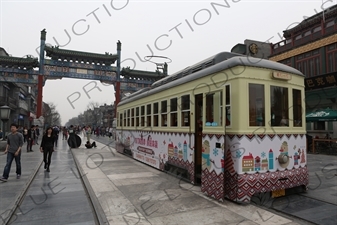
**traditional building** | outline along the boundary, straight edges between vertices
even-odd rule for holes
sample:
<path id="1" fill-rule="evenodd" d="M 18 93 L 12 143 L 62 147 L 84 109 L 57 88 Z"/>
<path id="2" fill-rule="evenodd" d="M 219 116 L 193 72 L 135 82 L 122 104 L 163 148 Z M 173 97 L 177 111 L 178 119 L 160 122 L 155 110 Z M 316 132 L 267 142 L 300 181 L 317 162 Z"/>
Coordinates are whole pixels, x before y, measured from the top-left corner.
<path id="1" fill-rule="evenodd" d="M 248 55 L 254 57 L 265 58 L 285 64 L 295 68 L 302 72 L 306 77 L 305 82 L 306 94 L 305 92 L 306 106 L 306 112 L 310 112 L 318 110 L 323 110 L 328 108 L 337 110 L 337 105 L 336 101 L 337 97 L 337 11 L 337 4 L 325 10 L 304 20 L 296 26 L 288 30 L 283 31 L 283 40 L 277 43 L 273 44 L 262 43 L 258 41 L 246 40 L 244 44 L 238 44 L 232 48 L 232 52 Z M 323 137 L 329 132 L 332 137 L 337 138 L 337 122 L 329 121 L 330 122 L 321 121 L 307 123 L 307 133 L 313 135 Z"/>
<path id="2" fill-rule="evenodd" d="M 36 93 L 36 89 L 34 85 L 27 85 L 18 81 L 22 79 L 26 79 L 28 75 L 21 75 L 20 73 L 10 72 L 11 71 L 27 71 L 27 73 L 33 69 L 38 66 L 38 59 L 28 56 L 23 58 L 15 57 L 10 56 L 3 48 L 0 48 L 0 106 L 6 105 L 11 108 L 11 112 L 10 116 L 9 121 L 5 128 L 8 133 L 9 129 L 9 124 L 14 122 L 21 126 L 30 126 L 32 122 L 35 117 L 36 109 L 36 103 L 35 99 Z M 3 128 L 3 125 L 0 126 Z"/>
<path id="3" fill-rule="evenodd" d="M 275 61 L 291 66 L 301 71 L 306 77 L 305 82 L 306 94 L 305 92 L 306 104 L 306 111 L 309 112 L 322 109 L 323 110 L 328 108 L 337 110 L 337 105 L 336 101 L 337 97 L 337 11 L 337 4 L 324 11 L 304 20 L 295 27 L 283 32 L 284 40 L 275 44 L 271 44 L 271 54 L 269 59 Z M 307 123 L 307 132 L 310 134 L 324 137 L 328 131 L 335 138 L 337 138 L 337 122 L 329 121 L 330 122 L 320 121 Z"/>

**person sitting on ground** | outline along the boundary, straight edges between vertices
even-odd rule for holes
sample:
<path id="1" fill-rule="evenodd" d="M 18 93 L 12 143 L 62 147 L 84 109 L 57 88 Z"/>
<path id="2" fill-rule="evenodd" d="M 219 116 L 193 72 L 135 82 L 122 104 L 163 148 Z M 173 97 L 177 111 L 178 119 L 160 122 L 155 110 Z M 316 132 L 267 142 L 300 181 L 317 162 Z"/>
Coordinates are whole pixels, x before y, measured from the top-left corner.
<path id="1" fill-rule="evenodd" d="M 97 146 L 94 140 L 93 144 L 92 142 L 91 144 L 88 140 L 85 145 L 87 147 L 85 148 L 91 149 L 92 147 L 96 148 Z"/>

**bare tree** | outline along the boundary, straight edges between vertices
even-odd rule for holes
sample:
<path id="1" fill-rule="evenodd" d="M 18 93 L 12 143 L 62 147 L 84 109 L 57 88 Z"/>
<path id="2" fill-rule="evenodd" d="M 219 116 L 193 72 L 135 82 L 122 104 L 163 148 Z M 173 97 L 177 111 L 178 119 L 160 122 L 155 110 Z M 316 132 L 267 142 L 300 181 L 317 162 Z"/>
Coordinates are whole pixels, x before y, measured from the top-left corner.
<path id="1" fill-rule="evenodd" d="M 56 109 L 56 105 L 53 103 L 46 103 L 48 104 L 44 104 L 44 110 L 43 114 L 45 119 L 45 124 L 48 124 L 50 126 L 57 125 L 61 125 L 61 118 L 59 113 Z"/>
<path id="2" fill-rule="evenodd" d="M 101 118 L 100 104 L 101 105 L 99 102 L 97 102 L 92 101 L 88 103 L 87 107 L 87 111 L 88 113 L 84 116 L 87 118 L 85 118 L 88 123 L 87 125 L 98 126 L 100 126 Z"/>

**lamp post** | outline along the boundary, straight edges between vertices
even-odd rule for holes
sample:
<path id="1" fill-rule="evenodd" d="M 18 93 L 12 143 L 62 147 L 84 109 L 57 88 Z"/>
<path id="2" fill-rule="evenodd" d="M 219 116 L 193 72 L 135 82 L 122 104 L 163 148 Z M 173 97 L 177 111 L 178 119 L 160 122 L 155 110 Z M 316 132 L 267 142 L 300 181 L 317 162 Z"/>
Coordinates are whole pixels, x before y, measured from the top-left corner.
<path id="1" fill-rule="evenodd" d="M 6 139 L 5 122 L 7 122 L 9 119 L 10 115 L 10 111 L 11 111 L 10 107 L 9 107 L 5 105 L 6 106 L 1 106 L 0 109 L 0 119 L 2 120 L 3 124 L 3 139 Z"/>

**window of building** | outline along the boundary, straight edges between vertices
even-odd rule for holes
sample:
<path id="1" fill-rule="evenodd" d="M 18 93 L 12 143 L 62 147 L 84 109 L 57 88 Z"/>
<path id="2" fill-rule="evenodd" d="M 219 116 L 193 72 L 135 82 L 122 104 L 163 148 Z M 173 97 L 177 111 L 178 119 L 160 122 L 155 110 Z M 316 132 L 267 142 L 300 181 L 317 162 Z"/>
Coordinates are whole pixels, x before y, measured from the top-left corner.
<path id="1" fill-rule="evenodd" d="M 288 92 L 288 88 L 281 87 L 275 86 L 271 86 L 270 88 L 270 92 L 271 100 L 270 98 L 271 112 L 271 125 L 274 126 L 289 126 L 289 111 Z"/>
<path id="2" fill-rule="evenodd" d="M 128 109 L 127 112 L 127 124 L 128 128 L 130 125 L 131 115 L 130 117 L 131 113 L 130 115 L 130 109 Z"/>
<path id="3" fill-rule="evenodd" d="M 222 105 L 223 107 L 222 98 L 222 91 L 217 91 L 219 92 L 216 92 L 209 94 L 206 95 L 206 122 L 205 126 L 210 126 L 214 127 L 218 126 L 222 126 L 222 109 L 223 111 Z"/>
<path id="4" fill-rule="evenodd" d="M 231 124 L 231 96 L 230 85 L 226 85 L 225 88 L 226 100 L 225 104 L 226 110 L 225 114 L 226 120 L 226 126 L 230 126 Z M 221 111 L 221 116 L 222 114 L 222 109 Z"/>
<path id="5" fill-rule="evenodd" d="M 157 127 L 159 124 L 159 114 L 158 116 L 159 109 L 159 105 L 158 107 L 159 103 L 157 102 L 153 104 L 153 126 Z"/>
<path id="6" fill-rule="evenodd" d="M 327 46 L 326 51 L 327 49 L 326 65 L 327 69 L 327 73 L 336 72 L 337 70 L 337 44 L 334 44 Z"/>
<path id="7" fill-rule="evenodd" d="M 294 127 L 302 127 L 302 105 L 301 90 L 299 90 L 293 89 L 293 124 Z"/>
<path id="8" fill-rule="evenodd" d="M 265 126 L 265 96 L 264 85 L 260 84 L 249 84 L 249 126 Z"/>
<path id="9" fill-rule="evenodd" d="M 136 127 L 139 127 L 140 126 L 139 119 L 139 107 L 136 107 Z"/>
<path id="10" fill-rule="evenodd" d="M 161 126 L 167 126 L 167 118 L 168 120 L 167 115 L 167 101 L 161 101 Z"/>
<path id="11" fill-rule="evenodd" d="M 295 40 L 298 40 L 302 38 L 302 34 L 301 34 L 297 36 L 296 35 Z"/>
<path id="12" fill-rule="evenodd" d="M 134 116 L 135 116 L 134 112 L 134 108 L 132 108 L 131 111 L 131 126 L 134 127 L 135 123 L 134 124 L 135 119 Z"/>
<path id="13" fill-rule="evenodd" d="M 144 127 L 145 125 L 145 106 L 141 106 L 141 126 Z"/>
<path id="14" fill-rule="evenodd" d="M 335 23 L 335 21 L 333 20 L 330 21 L 326 23 L 326 28 L 333 26 Z"/>
<path id="15" fill-rule="evenodd" d="M 190 96 L 188 95 L 186 95 L 181 97 L 181 125 L 184 126 L 190 126 Z"/>
<path id="16" fill-rule="evenodd" d="M 147 115 L 147 126 L 150 127 L 151 127 L 151 114 L 152 116 L 151 108 L 151 104 L 148 104 L 147 107 L 147 113 L 146 111 Z"/>
<path id="17" fill-rule="evenodd" d="M 178 109 L 177 104 L 178 106 L 177 98 L 172 98 L 174 99 L 170 99 L 170 123 L 172 127 L 176 127 L 178 124 L 178 116 L 177 107 Z"/>
<path id="18" fill-rule="evenodd" d="M 320 26 L 318 27 L 317 27 L 313 29 L 313 33 L 320 32 L 321 30 L 321 26 Z"/>
<path id="19" fill-rule="evenodd" d="M 320 75 L 321 73 L 320 57 L 319 50 L 314 50 L 303 54 L 299 55 L 295 57 L 296 62 L 295 60 L 296 69 L 297 69 L 303 73 L 306 77 L 310 77 Z"/>
<path id="20" fill-rule="evenodd" d="M 304 37 L 309 36 L 311 34 L 311 30 L 308 31 L 304 33 Z"/>
<path id="21" fill-rule="evenodd" d="M 318 122 L 314 122 L 314 130 L 325 130 L 325 122 L 323 121 L 316 121 Z"/>

